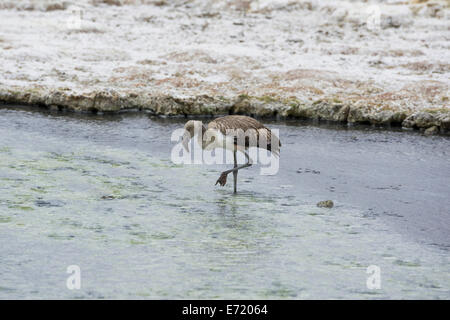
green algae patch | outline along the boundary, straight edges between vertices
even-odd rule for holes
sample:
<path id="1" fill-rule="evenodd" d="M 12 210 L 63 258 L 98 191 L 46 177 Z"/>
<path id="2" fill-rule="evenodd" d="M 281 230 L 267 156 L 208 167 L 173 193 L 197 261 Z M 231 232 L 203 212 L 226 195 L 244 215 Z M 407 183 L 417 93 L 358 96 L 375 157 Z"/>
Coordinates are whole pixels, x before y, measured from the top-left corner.
<path id="1" fill-rule="evenodd" d="M 35 209 L 33 208 L 28 206 L 14 205 L 13 206 L 9 206 L 10 209 L 18 209 L 24 211 L 32 211 Z"/>
<path id="2" fill-rule="evenodd" d="M 54 233 L 52 233 L 48 235 L 48 237 L 56 240 L 72 240 L 76 237 L 72 235 L 62 235 Z"/>
<path id="3" fill-rule="evenodd" d="M 42 187 L 33 187 L 31 188 L 30 189 L 30 190 L 41 194 L 45 194 L 49 192 L 44 188 Z"/>
<path id="4" fill-rule="evenodd" d="M 11 217 L 4 217 L 0 216 L 0 223 L 8 223 L 12 221 Z"/>
<path id="5" fill-rule="evenodd" d="M 139 241 L 137 240 L 132 239 L 128 242 L 132 245 L 143 245 L 147 243 L 143 241 Z"/>

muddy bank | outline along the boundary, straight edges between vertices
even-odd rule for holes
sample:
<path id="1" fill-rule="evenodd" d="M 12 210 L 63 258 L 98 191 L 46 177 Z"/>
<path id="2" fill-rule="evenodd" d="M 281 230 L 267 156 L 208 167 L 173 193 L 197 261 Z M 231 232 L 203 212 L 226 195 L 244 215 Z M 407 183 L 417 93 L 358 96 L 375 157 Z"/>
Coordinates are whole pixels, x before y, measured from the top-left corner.
<path id="1" fill-rule="evenodd" d="M 87 93 L 76 93 L 69 90 L 48 90 L 36 89 L 4 89 L 0 91 L 0 102 L 7 105 L 14 104 L 43 107 L 55 110 L 88 113 L 113 113 L 127 111 L 141 111 L 156 115 L 169 116 L 214 116 L 226 114 L 241 114 L 265 118 L 315 120 L 329 121 L 343 123 L 368 124 L 403 127 L 424 130 L 426 134 L 450 133 L 450 109 L 444 108 L 431 108 L 418 111 L 401 111 L 386 107 L 382 108 L 353 101 L 342 102 L 335 99 L 319 99 L 312 102 L 294 99 L 279 99 L 267 96 L 258 97 L 245 95 L 241 95 L 230 98 L 204 95 L 193 97 L 176 97 L 168 95 L 154 95 L 143 93 L 120 93 L 114 90 L 94 91 Z"/>

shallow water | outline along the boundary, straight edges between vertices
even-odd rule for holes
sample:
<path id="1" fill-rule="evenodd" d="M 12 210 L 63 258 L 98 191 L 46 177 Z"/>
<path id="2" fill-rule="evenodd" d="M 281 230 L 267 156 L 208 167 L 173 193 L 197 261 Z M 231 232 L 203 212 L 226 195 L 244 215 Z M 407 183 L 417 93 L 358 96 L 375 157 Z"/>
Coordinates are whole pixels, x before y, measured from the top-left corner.
<path id="1" fill-rule="evenodd" d="M 4 107 L 0 113 L 0 298 L 258 298 L 267 299 L 354 298 L 450 298 L 449 255 L 449 139 L 444 137 L 424 137 L 419 134 L 358 129 L 343 130 L 305 125 L 269 124 L 280 130 L 282 143 L 280 171 L 276 176 L 260 176 L 256 166 L 239 172 L 239 195 L 232 195 L 232 179 L 224 189 L 214 184 L 224 166 L 176 165 L 170 161 L 170 133 L 185 121 L 153 119 L 145 115 L 101 116 L 81 116 L 53 114 Z M 66 286 L 68 265 L 78 265 L 81 269 L 81 290 L 69 290 Z M 381 268 L 381 289 L 368 289 L 366 269 L 371 264 Z M 333 209 L 317 208 L 316 201 L 331 199 L 336 203 Z"/>

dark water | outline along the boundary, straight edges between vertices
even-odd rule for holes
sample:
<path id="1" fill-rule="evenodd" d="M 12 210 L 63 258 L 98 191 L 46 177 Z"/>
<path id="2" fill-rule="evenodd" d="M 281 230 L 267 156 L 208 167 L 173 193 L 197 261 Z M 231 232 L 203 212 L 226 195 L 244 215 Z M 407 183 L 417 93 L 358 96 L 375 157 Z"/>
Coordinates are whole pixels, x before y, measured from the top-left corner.
<path id="1" fill-rule="evenodd" d="M 257 165 L 239 172 L 239 195 L 232 195 L 232 179 L 225 188 L 213 186 L 221 171 L 229 166 L 175 165 L 170 160 L 172 130 L 182 126 L 185 120 L 154 119 L 145 115 L 101 116 L 75 116 L 2 108 L 0 114 L 0 298 L 277 298 L 450 298 L 449 261 L 450 231 L 449 162 L 450 139 L 443 137 L 425 137 L 417 133 L 390 132 L 362 129 L 348 130 L 312 126 L 274 123 L 269 126 L 280 130 L 282 146 L 279 173 L 274 176 L 261 176 Z M 66 286 L 68 265 L 78 265 L 81 270 L 81 290 L 69 290 Z M 381 271 L 381 289 L 368 289 L 366 267 L 377 264 Z M 316 208 L 316 202 L 328 199 L 335 201 L 334 209 Z"/>

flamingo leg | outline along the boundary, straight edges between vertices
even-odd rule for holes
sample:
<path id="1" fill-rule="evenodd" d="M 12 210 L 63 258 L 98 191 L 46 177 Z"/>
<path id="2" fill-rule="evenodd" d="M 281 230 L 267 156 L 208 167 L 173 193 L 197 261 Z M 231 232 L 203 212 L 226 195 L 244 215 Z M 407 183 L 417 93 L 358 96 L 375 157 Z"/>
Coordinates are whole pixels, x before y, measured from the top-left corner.
<path id="1" fill-rule="evenodd" d="M 234 193 L 237 193 L 237 179 L 238 171 L 233 171 L 234 181 Z M 236 149 L 234 152 L 234 168 L 238 167 L 237 166 L 237 158 Z"/>
<path id="2" fill-rule="evenodd" d="M 248 167 L 252 165 L 251 161 L 247 153 L 245 151 L 244 154 L 245 155 L 247 159 L 247 163 L 240 166 L 237 166 L 237 162 L 235 162 L 235 164 L 236 166 L 232 169 L 227 170 L 222 172 L 220 177 L 219 178 L 216 182 L 216 186 L 218 183 L 222 186 L 224 186 L 226 184 L 227 180 L 227 175 L 232 172 L 236 172 L 236 179 L 238 170 Z"/>

